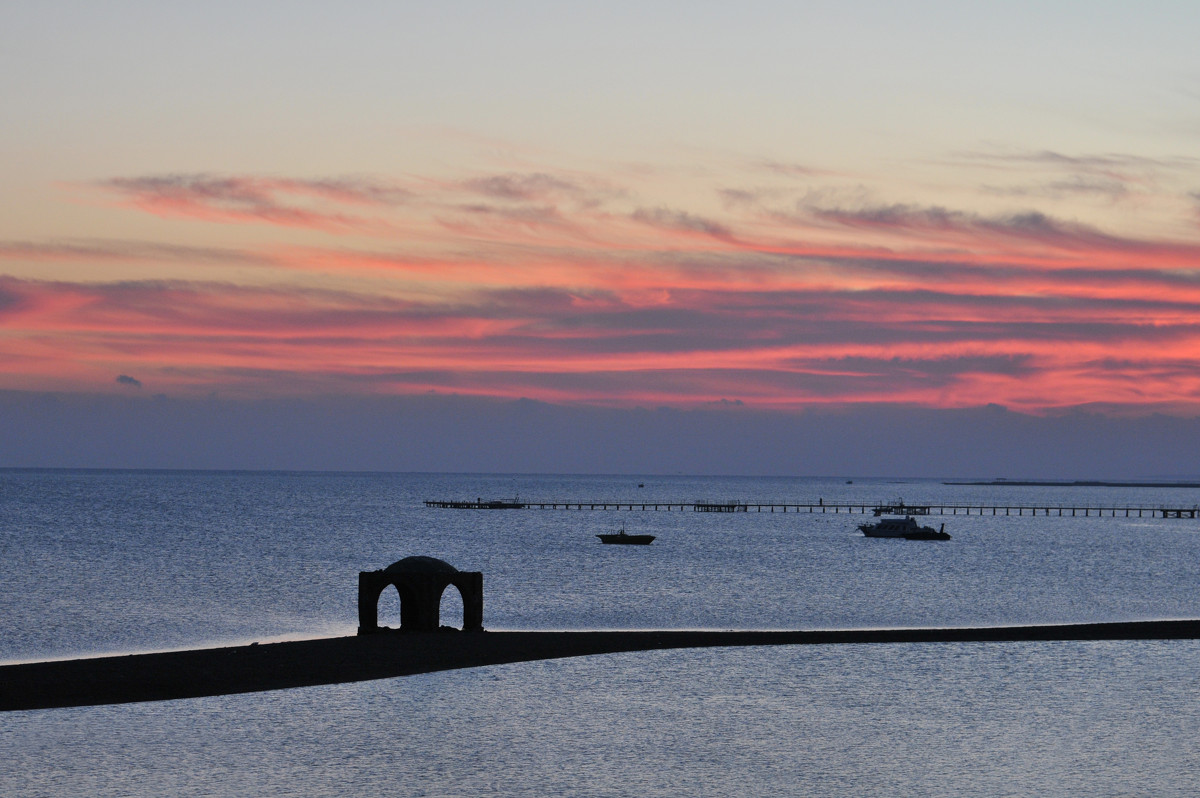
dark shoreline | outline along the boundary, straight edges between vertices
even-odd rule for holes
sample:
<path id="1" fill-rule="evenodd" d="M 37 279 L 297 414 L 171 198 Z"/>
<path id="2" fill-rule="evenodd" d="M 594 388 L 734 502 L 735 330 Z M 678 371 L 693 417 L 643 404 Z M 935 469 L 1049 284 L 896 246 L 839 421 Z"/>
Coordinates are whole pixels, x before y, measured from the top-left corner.
<path id="1" fill-rule="evenodd" d="M 478 632 L 387 633 L 234 647 L 19 664 L 0 666 L 0 711 L 54 708 L 190 698 L 379 679 L 469 667 L 629 651 L 738 646 L 838 644 L 1200 639 L 1200 619 L 1085 624 L 966 628 L 799 631 L 680 631 Z"/>
<path id="2" fill-rule="evenodd" d="M 1136 482 L 1075 480 L 1071 481 L 1059 480 L 1015 480 L 998 479 L 979 481 L 944 481 L 942 485 L 961 486 L 998 486 L 1037 487 L 1118 487 L 1127 488 L 1131 487 L 1154 488 L 1200 488 L 1200 483 L 1194 482 Z"/>

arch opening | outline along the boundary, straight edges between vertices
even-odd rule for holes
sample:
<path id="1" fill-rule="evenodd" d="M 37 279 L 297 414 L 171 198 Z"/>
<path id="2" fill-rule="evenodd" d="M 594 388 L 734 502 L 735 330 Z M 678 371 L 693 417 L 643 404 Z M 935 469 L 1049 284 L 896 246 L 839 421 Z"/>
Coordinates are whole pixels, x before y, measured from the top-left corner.
<path id="1" fill-rule="evenodd" d="M 450 627 L 456 629 L 462 629 L 464 625 L 465 598 L 458 586 L 450 584 L 443 589 L 439 602 L 439 627 Z"/>
<path id="2" fill-rule="evenodd" d="M 383 589 L 377 601 L 376 608 L 378 625 L 382 628 L 398 629 L 402 626 L 404 598 L 398 586 L 390 585 Z"/>

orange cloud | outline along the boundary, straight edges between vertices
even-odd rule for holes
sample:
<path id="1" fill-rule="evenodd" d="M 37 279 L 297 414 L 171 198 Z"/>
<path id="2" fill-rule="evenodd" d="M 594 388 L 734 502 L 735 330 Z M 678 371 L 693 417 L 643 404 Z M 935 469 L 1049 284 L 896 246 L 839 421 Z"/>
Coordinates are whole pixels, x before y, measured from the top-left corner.
<path id="1" fill-rule="evenodd" d="M 341 291 L 261 289 L 209 284 L 141 283 L 102 286 L 5 280 L 0 285 L 1 373 L 28 374 L 30 359 L 43 358 L 47 374 L 138 373 L 146 385 L 190 386 L 196 390 L 261 391 L 274 384 L 332 391 L 385 392 L 435 390 L 599 403 L 692 403 L 730 397 L 770 407 L 877 400 L 952 405 L 977 403 L 985 394 L 1018 407 L 1050 400 L 1054 407 L 1087 402 L 1186 401 L 1196 399 L 1197 381 L 1184 367 L 1200 344 L 1200 327 L 1190 318 L 1174 325 L 1128 322 L 1117 311 L 1098 319 L 1103 302 L 1049 309 L 1030 299 L 864 291 L 758 292 L 675 291 L 669 304 L 651 307 L 630 305 L 614 295 L 582 298 L 563 291 L 485 291 L 459 296 L 454 304 L 398 300 Z"/>
<path id="2" fill-rule="evenodd" d="M 770 408 L 853 402 L 898 402 L 950 407 L 997 403 L 1033 410 L 1097 403 L 1155 406 L 1198 402 L 1195 360 L 1200 352 L 1200 242 L 1127 237 L 1034 211 L 995 215 L 902 203 L 853 206 L 784 201 L 785 193 L 713 189 L 716 206 L 685 208 L 586 175 L 536 171 L 395 182 L 188 175 L 114 179 L 101 184 L 121 201 L 149 212 L 228 224 L 262 223 L 280 228 L 278 243 L 253 249 L 116 241 L 0 242 L 0 261 L 110 263 L 126 260 L 162 264 L 163 280 L 119 282 L 0 280 L 0 387 L 70 384 L 111 387 L 115 374 L 136 374 L 148 390 L 368 393 L 436 391 L 600 404 L 696 404 L 730 399 Z M 221 283 L 204 278 L 203 265 L 213 264 L 254 267 L 253 281 Z M 287 234 L 291 226 L 338 233 L 335 245 L 314 248 Z M 824 180 L 819 170 L 760 169 L 786 180 Z"/>

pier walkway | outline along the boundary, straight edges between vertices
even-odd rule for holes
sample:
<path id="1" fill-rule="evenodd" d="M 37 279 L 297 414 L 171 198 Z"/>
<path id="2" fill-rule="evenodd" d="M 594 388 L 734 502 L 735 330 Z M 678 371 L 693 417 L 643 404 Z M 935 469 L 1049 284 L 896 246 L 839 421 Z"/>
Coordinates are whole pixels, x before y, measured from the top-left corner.
<path id="1" fill-rule="evenodd" d="M 433 508 L 460 509 L 513 509 L 595 511 L 669 511 L 774 513 L 904 515 L 959 515 L 1160 518 L 1200 518 L 1200 507 L 1051 505 L 1041 504 L 1007 505 L 979 504 L 911 504 L 835 503 L 730 502 L 694 501 L 688 502 L 666 501 L 463 501 L 427 500 L 424 505 Z"/>
<path id="2" fill-rule="evenodd" d="M 463 668 L 633 651 L 659 651 L 688 648 L 780 645 L 1014 643 L 1052 644 L 1059 641 L 1200 640 L 1200 620 L 1164 620 L 1063 625 L 1008 626 L 973 628 L 924 628 L 764 631 L 672 630 L 650 631 L 585 631 L 403 632 L 208 649 L 0 665 L 0 712 L 191 698 L 390 678 Z"/>

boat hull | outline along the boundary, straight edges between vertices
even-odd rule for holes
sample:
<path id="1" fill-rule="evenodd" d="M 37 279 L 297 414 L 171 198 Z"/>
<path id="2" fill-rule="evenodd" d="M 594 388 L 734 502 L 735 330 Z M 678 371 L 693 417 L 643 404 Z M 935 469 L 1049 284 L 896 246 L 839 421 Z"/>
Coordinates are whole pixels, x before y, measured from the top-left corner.
<path id="1" fill-rule="evenodd" d="M 609 544 L 640 545 L 648 545 L 655 539 L 655 535 L 632 535 L 616 533 L 610 534 L 596 534 L 602 543 Z"/>
<path id="2" fill-rule="evenodd" d="M 947 533 L 940 531 L 931 531 L 925 532 L 919 532 L 904 536 L 905 540 L 932 540 L 941 541 L 950 540 L 951 536 Z"/>

